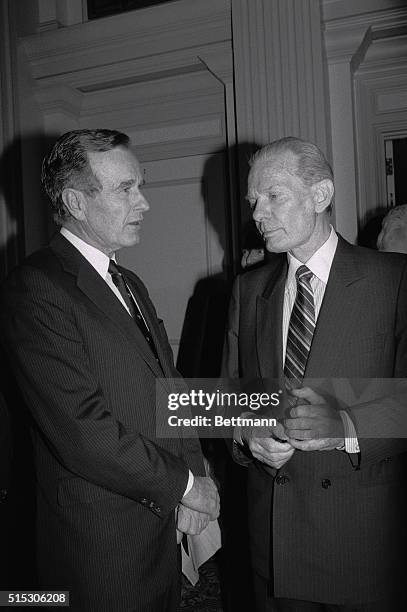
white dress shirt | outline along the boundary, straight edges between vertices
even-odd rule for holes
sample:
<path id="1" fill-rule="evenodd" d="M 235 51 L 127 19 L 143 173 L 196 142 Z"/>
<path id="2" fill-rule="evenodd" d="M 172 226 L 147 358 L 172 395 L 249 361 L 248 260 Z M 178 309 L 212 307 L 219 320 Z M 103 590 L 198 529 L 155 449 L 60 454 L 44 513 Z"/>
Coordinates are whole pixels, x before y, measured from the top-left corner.
<path id="1" fill-rule="evenodd" d="M 131 315 L 127 306 L 117 287 L 116 287 L 108 270 L 110 259 L 106 254 L 90 245 L 80 238 L 64 227 L 62 227 L 60 232 L 85 258 L 103 279 L 115 295 L 125 308 L 129 315 Z M 184 495 L 186 495 L 192 488 L 194 481 L 194 477 L 191 471 L 189 469 L 189 476 L 187 486 Z M 115 261 L 115 255 L 111 258 Z M 134 297 L 132 298 L 136 301 Z"/>

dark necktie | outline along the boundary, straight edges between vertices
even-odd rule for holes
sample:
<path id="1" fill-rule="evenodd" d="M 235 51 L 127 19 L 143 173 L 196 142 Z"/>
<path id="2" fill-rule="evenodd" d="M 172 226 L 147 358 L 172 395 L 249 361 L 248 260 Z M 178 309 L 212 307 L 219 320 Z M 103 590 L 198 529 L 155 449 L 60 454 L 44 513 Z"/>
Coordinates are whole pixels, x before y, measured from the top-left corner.
<path id="1" fill-rule="evenodd" d="M 310 281 L 313 274 L 305 265 L 301 265 L 296 271 L 297 289 L 296 297 L 290 319 L 287 338 L 286 353 L 284 369 L 284 375 L 290 382 L 292 386 L 296 387 L 303 379 L 314 332 L 315 328 L 315 315 L 314 296 Z"/>
<path id="2" fill-rule="evenodd" d="M 156 348 L 148 326 L 146 324 L 143 316 L 137 302 L 133 296 L 125 276 L 122 274 L 114 261 L 110 259 L 108 270 L 112 278 L 113 282 L 119 291 L 131 314 L 151 349 L 156 359 L 158 360 L 158 356 Z"/>

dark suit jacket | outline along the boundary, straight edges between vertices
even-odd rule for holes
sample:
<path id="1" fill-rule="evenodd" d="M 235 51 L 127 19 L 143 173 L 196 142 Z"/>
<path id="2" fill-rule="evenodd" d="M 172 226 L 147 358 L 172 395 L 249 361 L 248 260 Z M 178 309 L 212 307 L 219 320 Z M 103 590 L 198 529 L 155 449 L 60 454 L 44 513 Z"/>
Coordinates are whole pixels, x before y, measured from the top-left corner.
<path id="1" fill-rule="evenodd" d="M 275 596 L 340 604 L 379 600 L 395 587 L 395 578 L 400 559 L 404 506 L 406 439 L 367 439 L 360 437 L 361 462 L 359 471 L 354 458 L 341 451 L 297 452 L 274 476 L 257 460 L 249 464 L 249 524 L 254 570 L 273 581 Z M 405 256 L 381 253 L 352 246 L 339 238 L 305 373 L 308 378 L 380 378 L 403 377 L 407 376 L 407 269 Z M 282 380 L 282 315 L 287 262 L 283 253 L 268 265 L 238 277 L 233 293 L 224 361 L 224 376 L 249 378 L 272 378 Z M 383 402 L 368 401 L 351 410 L 358 431 L 362 431 L 367 419 L 381 419 Z M 397 395 L 389 400 L 405 425 L 406 405 Z"/>
<path id="2" fill-rule="evenodd" d="M 185 492 L 189 466 L 196 475 L 204 473 L 199 444 L 196 440 L 156 439 L 156 380 L 161 377 L 176 377 L 172 355 L 163 325 L 159 320 L 142 281 L 130 271 L 126 273 L 148 323 L 157 349 L 160 363 L 156 361 L 138 327 L 103 280 L 74 247 L 58 234 L 48 247 L 34 254 L 10 276 L 2 291 L 1 324 L 3 341 L 12 361 L 15 374 L 35 422 L 34 447 L 37 478 L 38 568 L 42 588 L 71 590 L 71 607 L 82 610 L 134 610 L 147 612 L 168 610 L 166 602 L 179 579 L 174 510 Z M 168 392 L 159 382 L 157 392 Z"/>

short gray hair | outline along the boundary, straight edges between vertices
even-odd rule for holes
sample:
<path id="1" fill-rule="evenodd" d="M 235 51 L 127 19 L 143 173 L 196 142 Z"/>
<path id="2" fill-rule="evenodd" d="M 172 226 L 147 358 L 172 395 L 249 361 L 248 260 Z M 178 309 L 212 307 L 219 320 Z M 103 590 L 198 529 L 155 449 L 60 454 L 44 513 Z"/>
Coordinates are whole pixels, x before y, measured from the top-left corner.
<path id="1" fill-rule="evenodd" d="M 327 179 L 334 181 L 334 177 L 331 165 L 328 162 L 319 147 L 313 143 L 296 137 L 288 136 L 272 142 L 264 146 L 253 154 L 249 162 L 250 168 L 259 161 L 271 161 L 275 156 L 286 153 L 291 153 L 295 156 L 296 165 L 290 170 L 307 185 L 310 186 L 320 181 Z M 334 194 L 328 209 L 331 212 L 334 201 Z"/>

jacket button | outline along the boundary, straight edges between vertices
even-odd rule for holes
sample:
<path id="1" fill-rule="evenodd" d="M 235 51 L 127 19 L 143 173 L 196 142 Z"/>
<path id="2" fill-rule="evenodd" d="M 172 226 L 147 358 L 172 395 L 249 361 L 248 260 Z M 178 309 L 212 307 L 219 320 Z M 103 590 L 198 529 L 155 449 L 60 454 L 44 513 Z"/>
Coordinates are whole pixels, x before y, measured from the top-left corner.
<path id="1" fill-rule="evenodd" d="M 321 482 L 321 484 L 324 489 L 328 489 L 331 485 L 331 481 L 328 479 L 323 479 Z"/>
<path id="2" fill-rule="evenodd" d="M 150 509 L 155 509 L 155 503 L 154 501 L 150 501 L 149 506 Z"/>
<path id="3" fill-rule="evenodd" d="M 156 513 L 159 513 L 157 514 L 161 513 L 161 508 L 158 506 L 156 506 L 155 509 Z"/>
<path id="4" fill-rule="evenodd" d="M 281 485 L 285 484 L 289 482 L 289 480 L 288 476 L 282 475 L 278 475 L 275 480 L 277 485 Z"/>

